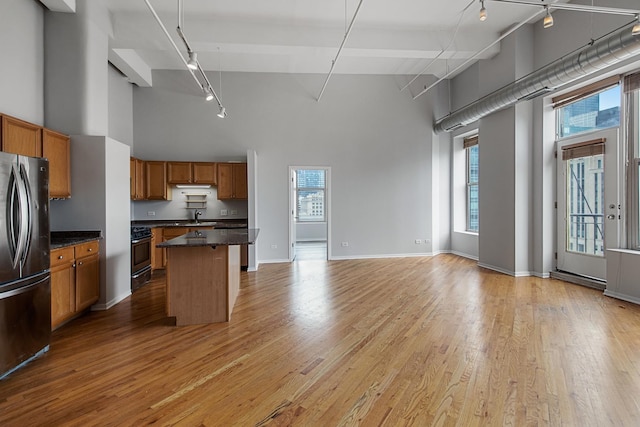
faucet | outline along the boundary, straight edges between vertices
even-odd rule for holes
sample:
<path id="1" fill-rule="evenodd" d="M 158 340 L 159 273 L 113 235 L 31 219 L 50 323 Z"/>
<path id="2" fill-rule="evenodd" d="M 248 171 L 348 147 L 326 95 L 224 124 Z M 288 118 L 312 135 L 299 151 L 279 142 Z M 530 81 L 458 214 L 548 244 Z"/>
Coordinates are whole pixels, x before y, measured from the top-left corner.
<path id="1" fill-rule="evenodd" d="M 202 211 L 196 210 L 195 209 L 194 215 L 196 224 L 199 223 L 199 218 L 202 214 Z"/>

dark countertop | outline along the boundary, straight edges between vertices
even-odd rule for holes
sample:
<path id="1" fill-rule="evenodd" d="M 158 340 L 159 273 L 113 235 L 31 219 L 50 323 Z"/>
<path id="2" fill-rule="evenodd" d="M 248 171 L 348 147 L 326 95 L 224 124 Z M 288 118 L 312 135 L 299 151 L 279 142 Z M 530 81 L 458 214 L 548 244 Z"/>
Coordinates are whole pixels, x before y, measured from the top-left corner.
<path id="1" fill-rule="evenodd" d="M 156 247 L 172 248 L 179 247 L 217 246 L 222 245 L 232 245 L 253 244 L 259 233 L 259 229 L 214 229 L 212 230 L 193 231 L 186 234 L 156 245 Z"/>
<path id="2" fill-rule="evenodd" d="M 50 235 L 50 249 L 57 249 L 99 239 L 102 239 L 102 235 L 101 231 L 95 231 L 52 231 Z"/>
<path id="3" fill-rule="evenodd" d="M 248 219 L 200 219 L 199 224 L 195 224 L 195 221 L 191 220 L 168 220 L 139 220 L 131 221 L 131 226 L 145 226 L 153 228 L 156 227 L 210 227 L 212 226 L 218 229 L 247 228 L 248 224 Z"/>

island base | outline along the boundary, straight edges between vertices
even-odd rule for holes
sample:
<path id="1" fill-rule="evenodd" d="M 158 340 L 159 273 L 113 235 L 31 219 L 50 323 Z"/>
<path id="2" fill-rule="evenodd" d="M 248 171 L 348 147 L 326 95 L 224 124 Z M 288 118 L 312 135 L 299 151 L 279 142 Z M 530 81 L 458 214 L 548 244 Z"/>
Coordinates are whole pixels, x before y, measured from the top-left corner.
<path id="1" fill-rule="evenodd" d="M 239 291 L 240 279 L 240 245 L 221 245 L 213 247 L 208 246 L 186 247 L 167 247 L 167 316 L 176 317 L 176 326 L 225 322 L 229 321 Z"/>

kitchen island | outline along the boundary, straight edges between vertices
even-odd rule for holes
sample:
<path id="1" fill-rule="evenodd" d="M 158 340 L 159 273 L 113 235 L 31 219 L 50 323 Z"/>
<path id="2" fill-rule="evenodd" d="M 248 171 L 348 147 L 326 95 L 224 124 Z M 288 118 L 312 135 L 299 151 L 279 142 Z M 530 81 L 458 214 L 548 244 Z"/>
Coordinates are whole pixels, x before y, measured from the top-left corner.
<path id="1" fill-rule="evenodd" d="M 157 245 L 159 247 L 167 249 L 167 268 L 166 272 L 167 292 L 167 316 L 176 317 L 176 326 L 209 323 L 228 322 L 239 291 L 240 281 L 240 244 L 254 244 L 260 229 L 210 229 L 190 232 Z"/>

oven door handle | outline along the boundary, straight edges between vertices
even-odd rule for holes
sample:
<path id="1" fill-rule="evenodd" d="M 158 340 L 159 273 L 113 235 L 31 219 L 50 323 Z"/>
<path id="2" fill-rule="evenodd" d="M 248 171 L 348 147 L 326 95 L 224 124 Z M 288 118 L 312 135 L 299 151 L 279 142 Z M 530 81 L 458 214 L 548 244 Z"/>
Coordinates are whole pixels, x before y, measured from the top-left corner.
<path id="1" fill-rule="evenodd" d="M 131 244 L 137 244 L 143 242 L 150 241 L 151 239 L 151 237 L 146 237 L 141 239 L 131 240 Z"/>

